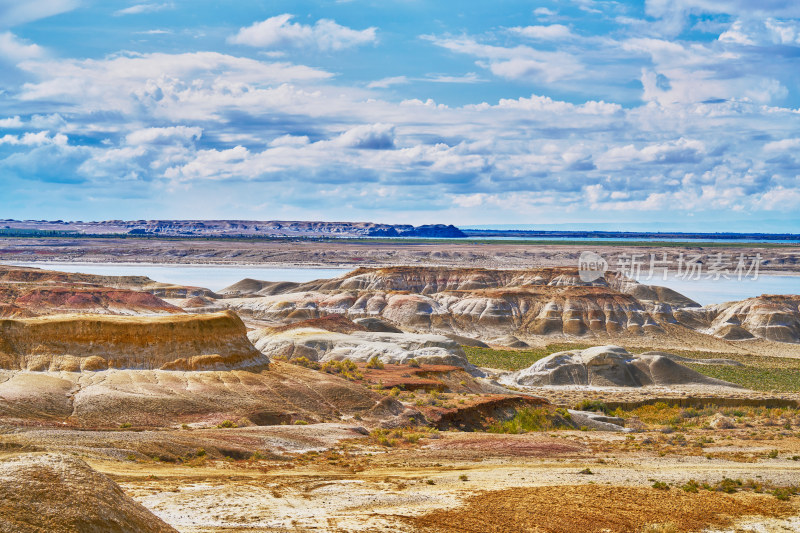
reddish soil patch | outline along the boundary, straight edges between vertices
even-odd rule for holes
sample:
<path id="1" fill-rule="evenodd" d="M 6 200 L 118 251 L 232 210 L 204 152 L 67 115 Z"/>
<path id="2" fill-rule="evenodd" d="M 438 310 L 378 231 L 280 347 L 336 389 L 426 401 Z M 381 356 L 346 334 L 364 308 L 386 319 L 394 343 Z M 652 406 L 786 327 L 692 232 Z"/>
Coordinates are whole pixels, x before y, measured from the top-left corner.
<path id="1" fill-rule="evenodd" d="M 359 369 L 363 374 L 366 382 L 372 384 L 382 384 L 384 388 L 390 389 L 395 387 L 405 390 L 443 390 L 447 388 L 445 384 L 436 378 L 461 369 L 457 367 L 445 365 L 421 365 L 417 368 L 406 365 L 387 365 L 382 369 L 366 368 L 365 364 L 359 364 Z"/>
<path id="2" fill-rule="evenodd" d="M 626 533 L 638 531 L 651 524 L 674 524 L 678 531 L 697 531 L 709 526 L 729 526 L 735 517 L 748 515 L 781 516 L 792 514 L 793 506 L 767 495 L 742 494 L 730 495 L 704 491 L 694 494 L 676 490 L 665 491 L 647 488 L 616 487 L 584 485 L 578 486 L 531 487 L 480 493 L 469 498 L 462 507 L 404 519 L 414 525 L 418 531 L 444 533 L 456 532 L 515 533 L 522 531 L 534 533 L 586 533 L 593 532 Z"/>
<path id="3" fill-rule="evenodd" d="M 487 455 L 504 456 L 537 457 L 562 457 L 567 454 L 583 453 L 587 448 L 578 444 L 565 442 L 540 435 L 528 434 L 524 435 L 480 434 L 463 438 L 445 439 L 433 441 L 429 448 L 437 450 L 460 451 L 477 451 Z"/>
<path id="4" fill-rule="evenodd" d="M 276 327 L 268 328 L 271 333 L 276 333 L 288 331 L 301 328 L 313 328 L 322 329 L 333 332 L 344 333 L 351 333 L 355 331 L 367 331 L 366 328 L 353 322 L 345 317 L 340 315 L 326 315 L 326 316 L 304 320 Z"/>

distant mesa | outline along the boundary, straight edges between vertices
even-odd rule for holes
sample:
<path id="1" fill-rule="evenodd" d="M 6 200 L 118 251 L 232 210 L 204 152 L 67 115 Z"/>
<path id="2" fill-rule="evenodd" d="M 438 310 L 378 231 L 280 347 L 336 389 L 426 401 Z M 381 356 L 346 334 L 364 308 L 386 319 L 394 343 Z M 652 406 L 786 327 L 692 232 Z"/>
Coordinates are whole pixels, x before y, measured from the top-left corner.
<path id="1" fill-rule="evenodd" d="M 5 220 L 2 231 L 37 232 L 51 232 L 93 235 L 117 235 L 183 237 L 338 237 L 407 237 L 430 238 L 465 238 L 466 234 L 453 225 L 435 224 L 416 226 L 410 225 L 363 222 L 284 221 L 222 220 L 140 220 L 132 221 L 112 220 L 95 222 L 29 221 Z"/>

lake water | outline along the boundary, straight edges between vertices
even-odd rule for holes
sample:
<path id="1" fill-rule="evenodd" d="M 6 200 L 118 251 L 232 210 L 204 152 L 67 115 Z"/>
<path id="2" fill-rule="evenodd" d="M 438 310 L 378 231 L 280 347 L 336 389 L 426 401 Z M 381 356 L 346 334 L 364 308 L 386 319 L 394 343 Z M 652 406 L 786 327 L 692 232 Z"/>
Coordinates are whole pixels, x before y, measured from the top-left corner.
<path id="1" fill-rule="evenodd" d="M 666 286 L 694 300 L 702 305 L 714 304 L 744 299 L 765 294 L 800 294 L 800 276 L 772 275 L 762 275 L 755 279 L 722 279 L 717 280 L 709 279 L 691 280 L 669 276 L 665 282 L 659 275 L 647 281 L 643 275 L 638 281 L 645 284 Z"/>
<path id="2" fill-rule="evenodd" d="M 337 277 L 353 269 L 315 268 L 278 268 L 246 266 L 176 265 L 150 264 L 39 263 L 8 263 L 20 266 L 28 266 L 70 272 L 80 272 L 104 275 L 140 275 L 161 282 L 203 287 L 218 291 L 245 278 L 249 278 L 267 281 L 281 281 L 304 282 L 317 279 Z M 667 286 L 704 305 L 740 300 L 763 294 L 800 294 L 800 276 L 762 275 L 755 279 L 688 280 L 670 276 L 665 282 L 659 275 L 647 281 L 643 275 L 638 281 L 646 284 Z"/>
<path id="3" fill-rule="evenodd" d="M 181 285 L 204 287 L 216 292 L 246 278 L 268 281 L 306 282 L 319 279 L 336 277 L 353 269 L 311 268 L 277 268 L 245 266 L 168 265 L 158 264 L 116 264 L 32 262 L 26 263 L 15 262 L 6 264 L 62 271 L 114 276 L 146 276 L 156 281 Z"/>

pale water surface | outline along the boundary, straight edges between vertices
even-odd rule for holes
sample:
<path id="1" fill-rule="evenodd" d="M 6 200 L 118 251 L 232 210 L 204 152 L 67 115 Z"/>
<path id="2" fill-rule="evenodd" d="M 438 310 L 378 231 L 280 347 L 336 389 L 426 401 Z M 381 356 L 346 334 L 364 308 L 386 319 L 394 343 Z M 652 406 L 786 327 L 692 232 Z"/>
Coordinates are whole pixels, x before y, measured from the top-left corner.
<path id="1" fill-rule="evenodd" d="M 246 278 L 268 281 L 306 282 L 318 279 L 337 277 L 353 269 L 313 268 L 277 268 L 246 266 L 224 266 L 141 264 L 60 263 L 40 262 L 20 263 L 16 262 L 8 264 L 61 271 L 116 276 L 146 276 L 156 281 L 175 284 L 202 287 L 217 291 Z"/>
<path id="2" fill-rule="evenodd" d="M 319 268 L 279 268 L 248 266 L 229 266 L 138 264 L 52 263 L 10 263 L 21 266 L 30 266 L 67 272 L 80 272 L 104 275 L 138 275 L 147 276 L 156 281 L 202 287 L 217 291 L 246 278 L 268 281 L 281 281 L 304 282 L 317 279 L 337 277 L 353 269 Z M 646 284 L 667 286 L 704 305 L 744 299 L 763 294 L 800 294 L 800 276 L 772 275 L 761 275 L 756 279 L 687 280 L 671 276 L 665 281 L 658 275 L 647 281 L 643 275 L 638 281 Z"/>

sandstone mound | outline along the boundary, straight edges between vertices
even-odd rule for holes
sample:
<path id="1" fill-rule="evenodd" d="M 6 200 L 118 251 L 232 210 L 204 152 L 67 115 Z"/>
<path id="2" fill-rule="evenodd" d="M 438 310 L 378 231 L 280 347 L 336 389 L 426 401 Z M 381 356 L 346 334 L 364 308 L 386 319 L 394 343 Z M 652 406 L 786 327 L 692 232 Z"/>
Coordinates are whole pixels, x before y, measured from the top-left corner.
<path id="1" fill-rule="evenodd" d="M 290 359 L 305 357 L 312 361 L 351 360 L 357 362 L 366 362 L 375 357 L 384 363 L 395 364 L 406 364 L 412 359 L 425 364 L 449 365 L 472 369 L 460 345 L 446 337 L 438 335 L 405 333 L 384 333 L 357 331 L 346 333 L 338 333 L 316 328 L 304 327 L 276 333 L 266 330 L 257 330 L 249 333 L 249 337 L 256 347 L 266 355 L 272 357 L 284 357 Z"/>
<path id="2" fill-rule="evenodd" d="M 340 315 L 328 315 L 320 318 L 311 319 L 275 327 L 268 330 L 272 333 L 277 333 L 289 331 L 297 329 L 308 328 L 320 329 L 332 332 L 343 333 L 351 333 L 355 331 L 368 331 L 365 327 L 352 321 L 345 317 Z"/>
<path id="3" fill-rule="evenodd" d="M 29 315 L 37 315 L 74 312 L 109 314 L 157 314 L 182 313 L 181 309 L 172 305 L 149 293 L 104 287 L 66 286 L 58 286 L 0 285 L 0 303 L 13 306 L 18 309 L 23 309 Z"/>
<path id="4" fill-rule="evenodd" d="M 172 533 L 176 531 L 145 508 L 124 494 L 120 487 L 106 476 L 95 471 L 80 459 L 68 455 L 48 454 L 17 456 L 0 461 L 0 531 L 15 532 L 98 532 L 121 533 Z"/>
<path id="5" fill-rule="evenodd" d="M 712 321 L 708 330 L 713 335 L 730 340 L 743 340 L 757 337 L 773 341 L 788 343 L 800 343 L 800 296 L 794 295 L 763 295 L 737 302 L 726 303 L 710 307 L 716 315 Z"/>
<path id="6" fill-rule="evenodd" d="M 219 291 L 220 296 L 227 297 L 267 296 L 268 295 L 279 294 L 295 290 L 301 284 L 294 282 L 273 282 L 257 280 L 249 278 L 246 278 Z"/>
<path id="7" fill-rule="evenodd" d="M 55 284 L 76 284 L 93 285 L 117 288 L 137 289 L 155 282 L 146 276 L 111 276 L 54 271 L 30 267 L 21 267 L 5 265 L 0 265 L 0 283 Z"/>
<path id="8" fill-rule="evenodd" d="M 261 282 L 246 279 L 237 290 L 248 293 L 248 297 L 225 299 L 224 305 L 257 319 L 279 322 L 307 320 L 333 314 L 344 315 L 353 320 L 366 319 L 380 320 L 406 330 L 477 337 L 486 340 L 507 335 L 524 336 L 560 335 L 573 336 L 613 336 L 663 334 L 662 322 L 675 323 L 675 311 L 694 307 L 696 303 L 668 289 L 646 286 L 610 275 L 588 283 L 582 282 L 575 268 L 545 268 L 529 270 L 502 270 L 406 267 L 372 269 L 362 268 L 337 278 L 271 288 L 267 294 Z M 634 294 L 646 299 L 640 301 Z"/>
<path id="9" fill-rule="evenodd" d="M 240 368 L 267 365 L 269 361 L 249 343 L 243 322 L 231 311 L 202 315 L 175 315 L 163 317 L 128 317 L 101 315 L 59 315 L 26 319 L 0 319 L 0 368 L 15 370 L 61 371 L 102 370 L 107 368 L 126 369 L 203 370 Z"/>
<path id="10" fill-rule="evenodd" d="M 653 385 L 705 385 L 734 387 L 735 385 L 708 377 L 675 362 L 669 358 L 659 355 L 634 355 L 617 346 L 599 346 L 581 350 L 575 350 L 556 353 L 542 359 L 525 369 L 503 376 L 499 382 L 508 385 L 535 386 L 558 386 L 575 385 L 609 387 L 639 387 Z"/>
<path id="11" fill-rule="evenodd" d="M 122 424 L 146 427 L 174 427 L 183 423 L 214 427 L 226 420 L 258 425 L 291 424 L 299 420 L 311 423 L 326 421 L 340 421 L 343 416 L 359 415 L 364 418 L 382 396 L 358 382 L 349 381 L 333 374 L 315 371 L 288 363 L 273 362 L 268 370 L 184 371 L 138 370 L 111 370 L 81 373 L 9 371 L 0 370 L 0 425 L 21 420 L 34 421 L 39 425 L 118 428 Z M 126 440 L 135 438 L 132 434 L 117 431 L 114 436 L 124 450 Z"/>

